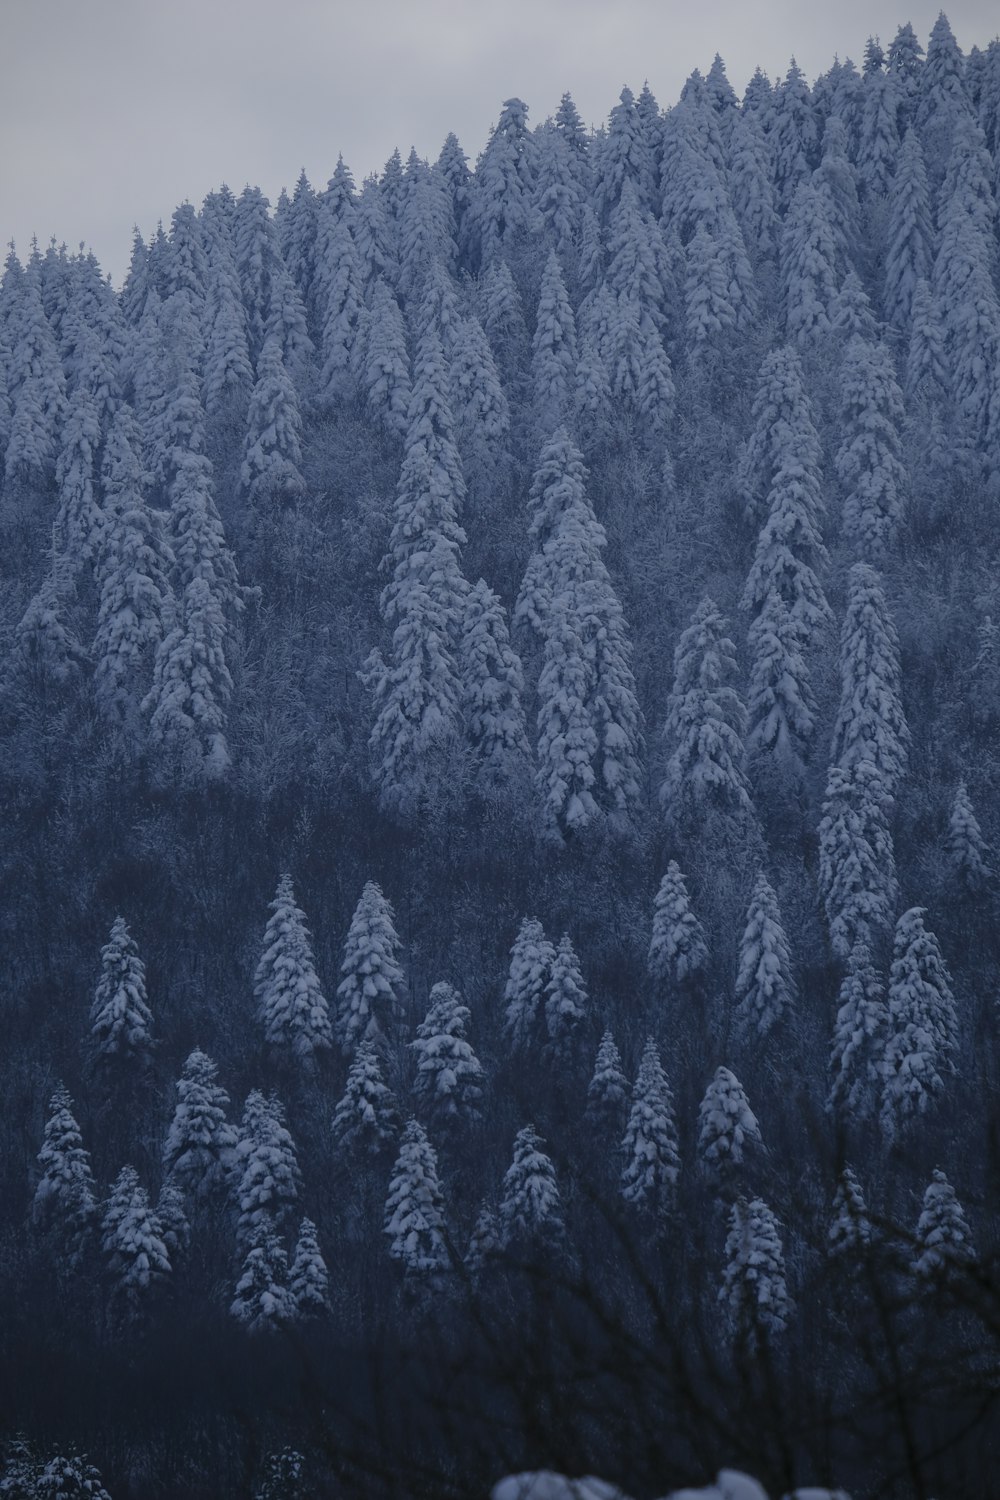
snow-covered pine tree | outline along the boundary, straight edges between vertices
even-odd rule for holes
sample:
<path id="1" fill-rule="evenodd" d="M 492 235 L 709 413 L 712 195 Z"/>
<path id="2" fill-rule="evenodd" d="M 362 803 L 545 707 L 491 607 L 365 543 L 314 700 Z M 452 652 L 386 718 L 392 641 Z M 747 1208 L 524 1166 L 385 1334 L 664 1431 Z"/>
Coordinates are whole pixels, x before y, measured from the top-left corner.
<path id="1" fill-rule="evenodd" d="M 269 1218 L 265 1215 L 255 1240 L 247 1250 L 241 1275 L 236 1286 L 234 1299 L 230 1306 L 230 1314 L 252 1334 L 276 1333 L 295 1322 L 298 1310 L 288 1284 L 288 1267 L 287 1254 Z"/>
<path id="2" fill-rule="evenodd" d="M 831 1085 L 827 1107 L 842 1114 L 847 1122 L 864 1120 L 872 1115 L 877 1105 L 887 1021 L 884 987 L 875 971 L 867 944 L 859 939 L 851 950 L 847 971 L 839 989 L 830 1058 Z"/>
<path id="3" fill-rule="evenodd" d="M 409 1047 L 415 1061 L 413 1092 L 418 1102 L 425 1106 L 430 1119 L 446 1126 L 472 1121 L 478 1117 L 484 1081 L 483 1068 L 466 1036 L 466 1029 L 471 1017 L 457 990 L 449 984 L 438 981 L 430 991 L 428 1011 Z"/>
<path id="4" fill-rule="evenodd" d="M 848 603 L 841 631 L 840 652 L 841 697 L 833 734 L 831 760 L 846 770 L 865 760 L 882 776 L 888 796 L 895 797 L 907 767 L 910 736 L 901 701 L 901 678 L 898 637 L 877 571 L 866 563 L 856 563 L 850 570 L 848 581 Z"/>
<path id="5" fill-rule="evenodd" d="M 369 413 L 392 433 L 400 437 L 407 436 L 408 414 L 412 392 L 405 324 L 398 302 L 386 281 L 380 276 L 376 281 L 372 296 L 365 348 L 362 376 Z"/>
<path id="6" fill-rule="evenodd" d="M 837 290 L 836 266 L 837 241 L 826 197 L 813 182 L 806 180 L 797 186 L 781 235 L 780 262 L 785 305 L 786 336 L 804 350 L 816 347 L 831 328 L 830 313 Z"/>
<path id="7" fill-rule="evenodd" d="M 185 587 L 173 625 L 160 642 L 155 656 L 152 685 L 139 707 L 149 718 L 149 742 L 171 760 L 182 776 L 195 782 L 221 779 L 231 765 L 227 737 L 227 708 L 234 688 L 225 655 L 227 628 L 220 599 L 206 577 L 194 577 Z"/>
<path id="8" fill-rule="evenodd" d="M 834 1257 L 860 1258 L 871 1244 L 873 1232 L 862 1188 L 852 1167 L 845 1165 L 838 1177 L 828 1235 L 828 1253 Z"/>
<path id="9" fill-rule="evenodd" d="M 762 1199 L 754 1198 L 749 1203 L 742 1197 L 731 1205 L 725 1251 L 725 1264 L 719 1300 L 726 1305 L 735 1339 L 740 1346 L 751 1351 L 784 1334 L 794 1306 L 787 1290 L 784 1256 L 778 1223 L 772 1211 Z"/>
<path id="10" fill-rule="evenodd" d="M 241 1245 L 252 1246 L 261 1243 L 274 1224 L 285 1219 L 298 1198 L 301 1180 L 294 1143 L 286 1126 L 282 1106 L 274 1094 L 267 1098 L 258 1090 L 253 1090 L 247 1097 L 235 1153 L 233 1182 L 238 1214 L 238 1238 Z"/>
<path id="11" fill-rule="evenodd" d="M 545 439 L 567 421 L 572 409 L 577 349 L 575 321 L 566 290 L 558 255 L 554 250 L 549 253 L 542 279 L 532 349 L 533 410 L 540 435 Z"/>
<path id="12" fill-rule="evenodd" d="M 743 1038 L 765 1039 L 794 1002 L 796 993 L 788 941 L 783 928 L 776 893 L 762 870 L 756 877 L 747 912 L 744 931 L 740 941 L 734 993 L 736 1008 L 734 1020 Z"/>
<path id="13" fill-rule="evenodd" d="M 912 1254 L 913 1271 L 918 1278 L 926 1283 L 941 1285 L 955 1278 L 956 1274 L 969 1269 L 976 1262 L 976 1252 L 968 1220 L 951 1184 L 943 1171 L 935 1168 L 923 1197 L 922 1210 L 918 1220 Z"/>
<path id="14" fill-rule="evenodd" d="M 525 769 L 529 753 L 521 697 L 524 685 L 520 660 L 510 643 L 502 602 L 482 578 L 469 589 L 464 603 L 460 655 L 462 674 L 462 716 L 475 759 L 477 778 L 484 787 L 503 786 Z"/>
<path id="15" fill-rule="evenodd" d="M 770 143 L 775 187 L 780 207 L 787 210 L 793 202 L 796 189 L 807 178 L 814 163 L 816 147 L 816 125 L 808 83 L 793 56 L 785 77 L 775 88 L 772 96 L 769 123 Z"/>
<path id="16" fill-rule="evenodd" d="M 511 950 L 510 965 L 504 991 L 505 1011 L 503 1032 L 513 1052 L 528 1053 L 543 1041 L 547 1033 L 545 997 L 556 956 L 555 948 L 546 937 L 541 923 L 535 918 L 524 917 Z"/>
<path id="17" fill-rule="evenodd" d="M 587 1119 L 602 1130 L 612 1136 L 623 1129 L 628 1110 L 631 1091 L 629 1082 L 624 1072 L 620 1053 L 610 1030 L 603 1033 L 596 1055 L 594 1070 L 588 1087 L 586 1111 Z"/>
<path id="18" fill-rule="evenodd" d="M 101 973 L 90 1012 L 92 1046 L 98 1058 L 147 1061 L 152 1051 L 152 1016 L 146 998 L 145 968 L 124 919 L 119 915 L 113 922 L 108 943 L 101 949 Z"/>
<path id="19" fill-rule="evenodd" d="M 336 1038 L 345 1054 L 350 1056 L 361 1041 L 367 1038 L 385 1038 L 394 1020 L 397 1003 L 396 992 L 403 982 L 403 972 L 398 960 L 400 940 L 395 928 L 393 909 L 375 882 L 367 881 L 354 912 L 346 939 L 341 971 L 342 978 L 337 990 L 338 1009 L 334 1028 Z"/>
<path id="20" fill-rule="evenodd" d="M 792 778 L 800 776 L 815 726 L 814 701 L 804 647 L 804 629 L 778 591 L 769 591 L 749 628 L 747 638 L 751 659 L 747 698 L 746 748 L 749 758 L 757 760 L 768 754 Z"/>
<path id="21" fill-rule="evenodd" d="M 294 1302 L 299 1319 L 319 1316 L 329 1310 L 329 1275 L 326 1263 L 318 1242 L 316 1226 L 310 1218 L 304 1217 L 300 1224 L 289 1274 L 288 1289 Z"/>
<path id="22" fill-rule="evenodd" d="M 845 534 L 855 539 L 867 558 L 879 560 L 893 544 L 904 514 L 906 474 L 901 458 L 900 428 L 904 413 L 902 394 L 897 384 L 892 356 L 884 344 L 872 344 L 856 335 L 850 339 L 840 372 L 842 437 L 833 462 L 845 491 L 843 521 Z"/>
<path id="23" fill-rule="evenodd" d="M 964 782 L 960 782 L 956 790 L 949 818 L 946 846 L 951 873 L 961 889 L 971 895 L 980 893 L 991 879 L 992 873 L 986 861 L 986 845 Z"/>
<path id="24" fill-rule="evenodd" d="M 111 1190 L 102 1224 L 102 1246 L 113 1281 L 113 1294 L 127 1317 L 135 1316 L 149 1296 L 170 1277 L 172 1269 L 160 1226 L 150 1206 L 147 1190 L 141 1185 L 135 1168 L 128 1166 L 122 1168 Z"/>
<path id="25" fill-rule="evenodd" d="M 654 902 L 652 931 L 647 961 L 651 977 L 665 989 L 679 987 L 700 977 L 707 965 L 709 957 L 703 927 L 692 909 L 684 877 L 676 861 L 671 860 L 661 881 Z"/>
<path id="26" fill-rule="evenodd" d="M 500 1230 L 496 1214 L 488 1203 L 484 1203 L 473 1226 L 463 1260 L 464 1268 L 475 1286 L 498 1259 L 500 1254 Z"/>
<path id="27" fill-rule="evenodd" d="M 917 284 L 930 276 L 933 235 L 928 185 L 922 150 L 916 133 L 910 128 L 906 133 L 897 161 L 896 173 L 892 184 L 885 264 L 884 312 L 887 321 L 900 330 L 909 330 Z"/>
<path id="28" fill-rule="evenodd" d="M 726 1172 L 742 1164 L 746 1146 L 763 1146 L 758 1122 L 751 1109 L 743 1086 L 730 1070 L 720 1065 L 710 1082 L 699 1107 L 699 1126 L 698 1149 L 703 1161 L 713 1170 Z"/>
<path id="29" fill-rule="evenodd" d="M 204 1052 L 197 1048 L 188 1056 L 177 1084 L 177 1104 L 163 1145 L 162 1160 L 164 1174 L 195 1199 L 203 1198 L 224 1185 L 233 1167 L 238 1133 L 227 1117 L 230 1100 L 226 1091 L 217 1081 L 217 1066 Z"/>
<path id="30" fill-rule="evenodd" d="M 558 1253 L 563 1249 L 565 1233 L 561 1200 L 554 1165 L 542 1148 L 544 1144 L 532 1125 L 526 1125 L 515 1136 L 512 1163 L 505 1174 L 499 1216 L 502 1249 L 517 1259 L 532 1258 L 540 1253 Z"/>
<path id="31" fill-rule="evenodd" d="M 882 772 L 869 760 L 858 760 L 848 767 L 830 766 L 819 831 L 819 860 L 818 881 L 829 925 L 831 946 L 838 957 L 847 958 L 858 939 L 873 947 L 892 923 L 898 892 L 893 844 L 889 823 L 893 803 Z"/>
<path id="32" fill-rule="evenodd" d="M 650 1036 L 645 1043 L 632 1092 L 631 1108 L 621 1147 L 624 1163 L 621 1174 L 620 1191 L 626 1202 L 653 1218 L 660 1225 L 669 1214 L 680 1169 L 680 1161 L 672 1095 L 655 1040 Z"/>
<path id="33" fill-rule="evenodd" d="M 896 925 L 888 991 L 887 1031 L 882 1066 L 881 1126 L 888 1139 L 895 1140 L 916 1116 L 924 1114 L 944 1087 L 942 1074 L 954 1073 L 958 1038 L 958 1021 L 950 976 L 935 936 L 924 924 L 925 908 L 914 907 L 901 914 Z"/>
<path id="34" fill-rule="evenodd" d="M 266 1042 L 306 1065 L 313 1064 L 317 1052 L 330 1048 L 332 1036 L 329 1009 L 317 975 L 304 914 L 295 902 L 291 876 L 285 873 L 280 879 L 263 939 L 263 950 L 254 977 L 254 994 Z"/>
<path id="35" fill-rule="evenodd" d="M 816 647 L 832 615 L 818 575 L 828 559 L 822 536 L 824 505 L 818 468 L 803 461 L 795 450 L 786 453 L 775 473 L 766 501 L 767 509 L 742 597 L 743 606 L 754 617 L 762 611 L 772 596 L 786 604 L 792 624 L 799 628 L 802 647 Z"/>
<path id="36" fill-rule="evenodd" d="M 63 428 L 61 446 L 56 467 L 56 478 L 59 490 L 59 505 L 55 525 L 55 533 L 59 546 L 73 562 L 77 570 L 92 557 L 101 540 L 102 517 L 95 493 L 95 469 L 101 434 L 97 408 L 88 391 L 81 386 L 70 398 Z"/>
<path id="37" fill-rule="evenodd" d="M 769 498 L 779 471 L 786 468 L 792 455 L 817 486 L 820 482 L 821 447 L 805 385 L 801 360 L 791 345 L 784 345 L 768 355 L 762 364 L 751 411 L 752 427 L 739 464 L 738 481 L 748 523 L 759 524 L 767 514 Z"/>
<path id="38" fill-rule="evenodd" d="M 477 318 L 471 317 L 460 320 L 451 354 L 449 373 L 450 400 L 454 417 L 456 439 L 466 472 L 473 479 L 486 471 L 492 475 L 493 466 L 506 448 L 510 433 L 510 410 L 485 331 Z"/>
<path id="39" fill-rule="evenodd" d="M 176 1268 L 180 1260 L 190 1247 L 191 1227 L 186 1207 L 184 1193 L 172 1178 L 168 1178 L 163 1182 L 155 1207 L 154 1216 L 172 1268 Z"/>
<path id="40" fill-rule="evenodd" d="M 371 1156 L 377 1155 L 395 1139 L 399 1122 L 393 1095 L 384 1081 L 374 1039 L 368 1038 L 358 1044 L 349 1068 L 344 1093 L 337 1106 L 332 1123 L 332 1135 L 335 1149 L 342 1158 L 349 1159 L 363 1154 Z"/>
<path id="41" fill-rule="evenodd" d="M 84 1147 L 81 1133 L 73 1112 L 73 1101 L 65 1088 L 59 1087 L 51 1098 L 41 1147 L 37 1158 L 40 1174 L 32 1201 L 32 1221 L 39 1231 L 50 1240 L 61 1262 L 71 1271 L 79 1264 L 94 1224 L 96 1212 L 96 1194 L 89 1153 Z"/>
<path id="42" fill-rule="evenodd" d="M 895 165 L 899 151 L 898 116 L 895 83 L 890 74 L 876 67 L 865 78 L 856 161 L 859 185 L 867 203 L 887 198 L 892 189 Z"/>
<path id="43" fill-rule="evenodd" d="M 257 373 L 248 408 L 239 489 L 250 504 L 289 502 L 300 499 L 306 490 L 302 476 L 301 423 L 298 394 L 283 360 L 279 337 L 272 333 L 266 337 L 257 362 Z"/>
<path id="44" fill-rule="evenodd" d="M 564 934 L 560 939 L 550 966 L 544 994 L 545 1021 L 547 1034 L 547 1053 L 564 1068 L 572 1061 L 589 1006 L 588 998 L 578 959 L 569 936 Z"/>
<path id="45" fill-rule="evenodd" d="M 421 1125 L 412 1118 L 405 1127 L 398 1157 L 392 1171 L 384 1215 L 384 1233 L 390 1237 L 389 1254 L 401 1263 L 407 1274 L 436 1274 L 450 1269 L 451 1257 L 445 1234 L 444 1201 L 438 1177 L 436 1155 Z"/>
<path id="46" fill-rule="evenodd" d="M 663 735 L 669 756 L 659 795 L 662 809 L 676 823 L 713 805 L 732 812 L 747 814 L 753 811 L 744 766 L 743 732 L 745 724 L 745 709 L 732 683 L 737 674 L 734 643 L 726 634 L 726 622 L 712 599 L 704 598 L 674 651 L 674 678 Z"/>

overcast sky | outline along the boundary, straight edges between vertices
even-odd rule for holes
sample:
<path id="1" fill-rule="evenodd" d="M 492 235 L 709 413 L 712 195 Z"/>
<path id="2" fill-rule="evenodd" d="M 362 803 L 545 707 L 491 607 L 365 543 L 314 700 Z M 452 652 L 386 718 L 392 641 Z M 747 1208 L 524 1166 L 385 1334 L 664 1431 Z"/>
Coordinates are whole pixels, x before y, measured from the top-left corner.
<path id="1" fill-rule="evenodd" d="M 434 159 L 447 132 L 453 129 L 473 162 L 504 99 L 516 94 L 528 103 L 533 123 L 552 113 L 567 88 L 588 124 L 603 121 L 625 82 L 638 91 L 646 78 L 662 105 L 675 101 L 685 76 L 720 52 L 739 93 L 758 63 L 773 77 L 783 73 L 793 52 L 810 80 L 839 54 L 860 61 L 866 37 L 875 31 L 887 44 L 902 20 L 911 19 L 924 46 L 940 0 L 836 0 L 830 7 L 795 0 L 455 0 L 4 0 L 0 57 L 0 234 L 26 252 L 31 235 L 91 246 L 118 283 L 127 265 L 133 223 L 147 236 L 185 198 L 196 204 L 223 180 L 237 192 L 250 180 L 274 200 L 304 166 L 313 185 L 324 185 L 341 151 L 358 180 L 381 168 L 395 145 Z M 1000 25 L 996 0 L 956 0 L 947 10 L 961 47 L 985 45 Z"/>

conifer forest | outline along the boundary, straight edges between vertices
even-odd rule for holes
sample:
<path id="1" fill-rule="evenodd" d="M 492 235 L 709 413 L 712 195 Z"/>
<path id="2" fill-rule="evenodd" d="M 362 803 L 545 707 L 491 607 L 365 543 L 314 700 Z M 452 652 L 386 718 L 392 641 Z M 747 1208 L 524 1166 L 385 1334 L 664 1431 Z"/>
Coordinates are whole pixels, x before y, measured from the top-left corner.
<path id="1" fill-rule="evenodd" d="M 3 969 L 0 1044 L 0 1496 L 131 1500 L 462 1499 L 524 1469 L 596 1475 L 643 1500 L 742 1469 L 774 1496 L 826 1484 L 862 1500 L 949 1500 L 997 1493 L 1000 1416 L 1000 41 L 961 51 L 945 15 L 921 38 L 908 23 L 810 81 L 796 65 L 735 93 L 719 55 L 669 102 L 625 86 L 599 129 L 586 128 L 572 99 L 503 102 L 477 161 L 449 134 L 434 162 L 398 152 L 364 182 L 339 158 L 325 186 L 300 178 L 274 205 L 255 186 L 225 187 L 137 233 L 121 289 L 84 247 L 11 245 L 0 282 L 0 947 Z"/>

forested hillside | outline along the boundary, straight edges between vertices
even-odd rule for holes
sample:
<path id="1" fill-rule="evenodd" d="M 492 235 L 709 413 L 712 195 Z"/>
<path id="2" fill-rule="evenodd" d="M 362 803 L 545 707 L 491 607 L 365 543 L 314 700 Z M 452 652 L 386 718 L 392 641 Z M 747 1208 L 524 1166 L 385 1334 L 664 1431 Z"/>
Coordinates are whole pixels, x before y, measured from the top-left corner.
<path id="1" fill-rule="evenodd" d="M 754 76 L 740 101 L 719 57 L 668 105 L 624 87 L 602 130 L 585 130 L 569 93 L 540 125 L 509 98 L 474 168 L 453 135 L 434 164 L 398 153 L 360 185 L 342 159 L 323 189 L 301 178 L 273 209 L 258 188 L 220 189 L 136 241 L 120 293 L 85 249 L 10 247 L 0 286 L 0 780 L 3 798 L 0 1043 L 0 1405 L 8 1497 L 104 1494 L 123 1497 L 475 1496 L 516 1468 L 600 1473 L 641 1497 L 743 1467 L 774 1490 L 836 1481 L 859 1498 L 987 1495 L 1000 1431 L 1000 886 L 1000 239 L 1000 42 L 963 56 L 943 14 L 923 47 L 909 25 L 817 78 Z"/>

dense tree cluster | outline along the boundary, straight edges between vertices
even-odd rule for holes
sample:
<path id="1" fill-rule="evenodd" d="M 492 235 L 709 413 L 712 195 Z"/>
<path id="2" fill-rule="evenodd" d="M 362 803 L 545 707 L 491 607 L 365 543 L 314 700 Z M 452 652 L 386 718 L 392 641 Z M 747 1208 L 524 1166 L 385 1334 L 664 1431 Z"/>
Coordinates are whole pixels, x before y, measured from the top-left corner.
<path id="1" fill-rule="evenodd" d="M 602 129 L 587 131 L 569 94 L 541 124 L 509 98 L 474 168 L 452 135 L 434 164 L 398 153 L 359 186 L 341 159 L 324 189 L 302 177 L 274 211 L 257 188 L 220 189 L 135 244 L 120 293 L 85 250 L 10 248 L 0 280 L 0 781 L 5 795 L 2 1175 L 4 1358 L 25 1373 L 5 1405 L 42 1442 L 60 1422 L 136 1493 L 158 1495 L 130 1441 L 46 1384 L 67 1343 L 152 1410 L 161 1360 L 192 1369 L 206 1329 L 242 1413 L 260 1411 L 269 1450 L 231 1450 L 218 1493 L 296 1494 L 308 1452 L 348 1447 L 305 1402 L 294 1431 L 273 1418 L 294 1350 L 321 1372 L 337 1414 L 425 1398 L 437 1421 L 464 1373 L 525 1461 L 541 1454 L 536 1417 L 575 1435 L 551 1460 L 615 1464 L 626 1489 L 659 1494 L 721 1441 L 786 1489 L 809 1462 L 862 1474 L 876 1450 L 890 1494 L 958 1492 L 999 1415 L 990 1397 L 968 1438 L 969 1394 L 997 1364 L 997 1091 L 1000 388 L 1000 44 L 963 56 L 943 15 L 923 50 L 910 26 L 809 83 L 795 63 L 773 84 L 758 70 L 740 101 L 718 56 L 669 109 L 625 87 Z M 6 1494 L 105 1493 L 89 1463 L 13 1445 Z M 211 1441 L 195 1396 L 170 1419 L 176 1465 Z M 430 1474 L 444 1474 L 459 1439 L 430 1423 L 418 1439 Z M 850 1391 L 873 1425 L 810 1436 Z M 381 1414 L 357 1422 L 374 1495 Z M 385 1370 L 425 1347 L 407 1394 Z"/>

